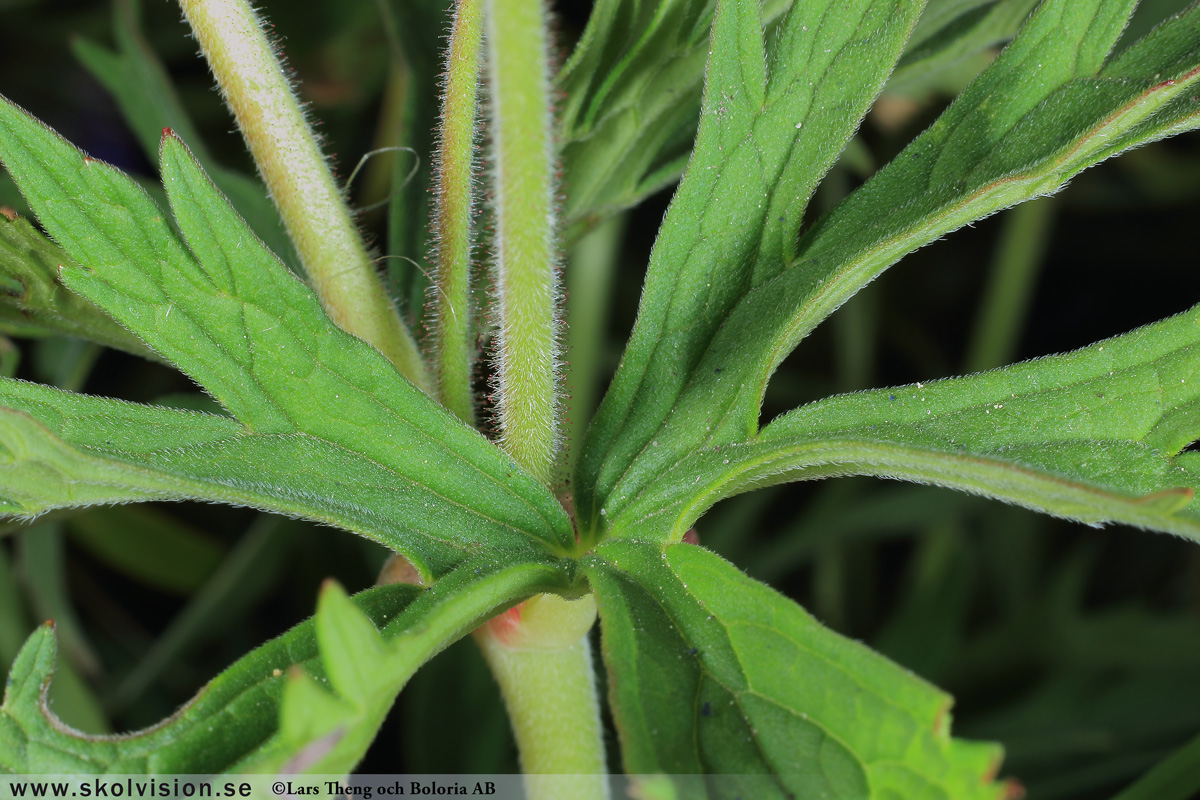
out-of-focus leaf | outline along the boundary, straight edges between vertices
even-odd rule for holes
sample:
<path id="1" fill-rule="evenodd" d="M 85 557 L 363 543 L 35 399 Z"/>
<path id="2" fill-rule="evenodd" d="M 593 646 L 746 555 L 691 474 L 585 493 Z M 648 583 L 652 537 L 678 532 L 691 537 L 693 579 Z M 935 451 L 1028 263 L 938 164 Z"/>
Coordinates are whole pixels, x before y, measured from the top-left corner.
<path id="1" fill-rule="evenodd" d="M 908 47 L 888 82 L 887 90 L 911 93 L 928 86 L 940 73 L 989 48 L 1005 43 L 1015 35 L 1039 0 L 950 0 L 941 3 L 935 0 L 928 4 L 914 31 Z"/>
<path id="2" fill-rule="evenodd" d="M 1134 783 L 1112 798 L 1112 800 L 1188 800 L 1195 797 L 1200 790 L 1200 736 L 1197 736 L 1161 762 Z"/>
<path id="3" fill-rule="evenodd" d="M 629 206 L 676 180 L 684 167 L 696 127 L 709 30 L 717 0 L 694 2 L 683 0 L 601 0 L 595 4 L 582 38 L 558 78 L 566 98 L 559 114 L 567 197 L 563 215 L 566 228 L 586 229 L 592 220 Z M 792 0 L 767 0 L 761 10 L 762 23 L 770 25 L 786 11 Z"/>
<path id="4" fill-rule="evenodd" d="M 70 594 L 66 572 L 66 556 L 61 526 L 54 521 L 35 525 L 22 531 L 19 548 L 19 559 L 20 574 L 36 619 L 53 620 L 59 629 L 64 651 L 73 664 L 86 674 L 96 675 L 100 668 L 98 657 L 86 636 Z"/>
<path id="5" fill-rule="evenodd" d="M 25 605 L 21 595 L 14 566 L 10 561 L 6 548 L 0 545 L 0 663 L 7 674 L 7 667 L 15 657 L 28 631 L 28 626 Z"/>
<path id="6" fill-rule="evenodd" d="M 225 635 L 228 620 L 240 618 L 275 585 L 275 576 L 285 565 L 284 556 L 297 542 L 297 527 L 304 524 L 265 514 L 259 516 L 181 611 L 141 657 L 135 666 L 106 697 L 106 705 L 117 712 L 136 699 L 161 672 L 176 659 L 185 658 L 204 644 Z"/>
<path id="7" fill-rule="evenodd" d="M 135 506 L 118 506 L 109 508 L 96 508 L 85 514 L 74 515 L 65 522 L 73 541 L 84 547 L 95 557 L 114 569 L 145 585 L 180 594 L 188 594 L 196 590 L 210 575 L 222 558 L 224 549 L 210 538 L 177 518 L 150 508 Z"/>
<path id="8" fill-rule="evenodd" d="M 141 0 L 116 0 L 113 4 L 113 31 L 117 48 L 115 52 L 85 38 L 78 38 L 71 42 L 75 55 L 101 84 L 112 94 L 146 155 L 152 161 L 157 158 L 162 131 L 168 127 L 190 144 L 193 153 L 217 186 L 266 245 L 292 268 L 297 270 L 299 262 L 279 215 L 271 202 L 261 181 L 222 167 L 209 154 L 178 96 L 164 67 L 144 37 L 140 28 Z"/>

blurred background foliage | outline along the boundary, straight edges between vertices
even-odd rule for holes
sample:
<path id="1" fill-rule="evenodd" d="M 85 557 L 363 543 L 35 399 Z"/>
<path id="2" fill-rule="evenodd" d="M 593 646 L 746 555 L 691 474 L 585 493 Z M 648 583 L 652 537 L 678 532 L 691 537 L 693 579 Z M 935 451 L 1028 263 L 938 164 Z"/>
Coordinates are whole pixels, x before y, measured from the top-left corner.
<path id="1" fill-rule="evenodd" d="M 1033 800 L 1106 798 L 1200 732 L 1200 550 L 1194 543 L 1118 527 L 1095 530 L 943 490 L 862 478 L 762 490 L 721 504 L 697 525 L 701 542 L 796 599 L 834 629 L 864 641 L 955 695 L 955 733 L 1005 743 L 1005 773 L 1020 777 Z M 1200 212 L 1200 138 L 1193 134 L 1130 153 L 1085 173 L 1061 194 L 1009 210 L 922 250 L 860 293 L 784 363 L 771 385 L 763 418 L 831 393 L 932 379 L 1071 349 L 1186 309 L 1200 300 L 1196 220 Z M 33 525 L 0 527 L 0 665 L 7 665 L 34 624 L 53 617 L 64 645 L 52 706 L 67 722 L 90 732 L 129 730 L 161 720 L 233 659 L 311 614 L 320 581 L 332 575 L 352 591 L 370 586 L 387 554 L 376 544 L 299 521 L 201 504 L 152 504 L 50 514 Z M 261 236 L 290 258 L 245 152 L 173 3 L 161 0 L 0 0 L 0 90 L 92 154 L 144 178 L 152 194 L 157 131 L 170 123 L 205 160 Z M 395 294 L 419 332 L 424 308 L 428 169 L 445 14 L 444 0 L 312 0 L 263 4 L 341 176 L 350 176 L 365 154 L 380 147 L 409 148 L 368 158 L 349 188 Z M 670 85 L 625 91 L 612 51 L 593 63 L 570 64 L 562 85 L 569 339 L 569 428 L 576 442 L 633 322 L 647 255 L 694 129 L 698 78 L 694 68 Z M 821 186 L 815 208 L 825 211 L 901 149 L 985 63 L 1031 5 L 1030 0 L 934 0 L 900 69 L 846 154 Z M 420 672 L 407 689 L 362 770 L 370 772 L 516 772 L 515 752 L 494 686 L 471 642 L 460 642 Z M 73 339 L 0 337 L 2 373 L 96 394 L 212 410 L 190 381 L 157 363 Z M 711 3 L 693 3 L 679 25 L 650 44 L 693 60 Z M 575 153 L 597 147 L 643 148 L 634 165 L 598 178 Z M 570 2 L 558 9 L 557 34 L 564 55 L 582 34 L 590 4 Z M 629 96 L 660 100 L 655 133 L 618 126 Z M 1131 25 L 1130 39 L 1184 3 L 1146 0 Z M 0 175 L 0 208 L 26 213 L 10 182 Z M 764 3 L 768 20 L 787 4 Z M 661 100 L 677 88 L 684 100 Z"/>

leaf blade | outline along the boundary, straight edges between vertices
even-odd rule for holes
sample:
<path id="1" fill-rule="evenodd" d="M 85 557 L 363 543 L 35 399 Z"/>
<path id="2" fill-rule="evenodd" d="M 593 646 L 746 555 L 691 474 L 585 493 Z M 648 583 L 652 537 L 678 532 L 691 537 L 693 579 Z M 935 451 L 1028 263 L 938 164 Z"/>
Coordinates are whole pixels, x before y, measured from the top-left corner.
<path id="1" fill-rule="evenodd" d="M 630 772 L 717 773 L 721 778 L 708 780 L 709 789 L 719 797 L 751 790 L 750 796 L 900 796 L 1003 797 L 1006 786 L 990 782 L 1000 756 L 998 747 L 949 739 L 948 727 L 949 698 L 877 654 L 820 626 L 801 608 L 702 548 L 681 544 L 667 546 L 611 540 L 602 544 L 586 568 L 600 605 L 606 661 L 612 673 L 612 701 Z M 659 690 L 675 701 L 686 696 L 693 701 L 683 710 L 655 695 Z M 871 716 L 872 726 L 855 722 L 858 712 Z M 766 772 L 773 780 L 746 781 Z M 657 673 L 671 678 L 652 681 L 646 676 Z"/>
<path id="2" fill-rule="evenodd" d="M 1193 454 L 1180 452 L 1200 434 L 1200 306 L 1185 313 L 1071 353 L 1043 358 L 976 375 L 834 397 L 796 409 L 771 423 L 750 443 L 708 449 L 683 460 L 673 473 L 674 490 L 664 484 L 650 489 L 631 506 L 629 533 L 668 528 L 677 536 L 714 500 L 761 484 L 845 474 L 867 474 L 939 485 L 988 496 L 1090 524 L 1115 521 L 1200 539 L 1200 471 Z"/>
<path id="3" fill-rule="evenodd" d="M 725 318 L 748 290 L 778 273 L 791 258 L 795 232 L 816 184 L 849 139 L 897 60 L 922 4 L 862 0 L 837 6 L 817 0 L 795 3 L 781 27 L 767 77 L 762 31 L 756 4 L 726 0 L 715 15 L 701 126 L 688 170 L 676 194 L 654 248 L 635 328 L 619 369 L 585 441 L 577 484 L 581 490 L 579 509 L 585 524 L 597 525 L 600 510 L 635 459 L 646 459 L 652 438 L 670 416 Z"/>
<path id="4" fill-rule="evenodd" d="M 65 289 L 58 277 L 59 266 L 69 260 L 66 254 L 36 230 L 28 221 L 21 218 L 8 219 L 0 215 L 0 314 L 0 330 L 16 336 L 42 336 L 53 333 L 75 336 L 146 357 L 156 358 L 140 340 L 121 327 L 91 303 Z"/>
<path id="5" fill-rule="evenodd" d="M 475 488 L 490 508 L 474 510 L 476 503 L 464 504 L 409 479 L 399 467 L 374 461 L 344 447 L 301 432 L 271 436 L 251 434 L 230 418 L 84 396 L 5 378 L 0 381 L 0 444 L 6 458 L 0 465 L 0 514 L 33 516 L 54 508 L 149 500 L 199 499 L 247 506 L 310 519 L 357 532 L 404 554 L 429 576 L 440 575 L 474 552 L 521 553 L 534 557 L 546 551 L 541 538 L 553 535 L 517 494 L 489 494 L 485 483 Z M 521 519 L 534 525 L 523 534 Z"/>
<path id="6" fill-rule="evenodd" d="M 804 235 L 795 260 L 779 273 L 746 292 L 703 346 L 703 358 L 674 380 L 687 391 L 663 401 L 662 424 L 652 442 L 643 433 L 620 451 L 598 493 L 610 524 L 622 515 L 624 505 L 691 452 L 750 440 L 757 429 L 760 404 L 770 373 L 807 333 L 870 280 L 907 253 L 960 226 L 1007 205 L 1057 190 L 1075 173 L 1124 148 L 1200 124 L 1200 105 L 1193 90 L 1200 78 L 1200 6 L 1195 5 L 1156 29 L 1145 41 L 1105 66 L 1108 50 L 1120 34 L 1130 3 L 1070 3 L 1053 0 L 1042 4 L 1015 40 L 924 135 Z M 638 453 L 633 445 L 643 442 L 653 445 Z"/>
<path id="7" fill-rule="evenodd" d="M 325 497 L 344 495 L 332 481 L 286 458 L 314 458 L 344 477 L 355 460 L 372 478 L 350 481 L 387 507 L 397 508 L 396 500 L 384 500 L 389 483 L 401 492 L 400 504 L 416 518 L 399 529 L 444 541 L 434 546 L 437 569 L 446 569 L 451 550 L 465 551 L 477 545 L 528 550 L 525 533 L 488 542 L 498 530 L 494 520 L 504 517 L 533 533 L 540 549 L 561 553 L 574 546 L 570 521 L 550 491 L 474 430 L 463 425 L 398 374 L 378 351 L 331 324 L 313 293 L 280 263 L 246 226 L 177 138 L 167 134 L 162 145 L 163 180 L 185 244 L 167 224 L 163 213 L 128 178 L 107 165 L 87 158 L 45 127 L 8 103 L 0 103 L 0 128 L 13 134 L 0 139 L 0 157 L 14 174 L 45 225 L 79 264 L 62 272 L 68 286 L 94 302 L 205 387 L 254 434 L 271 435 L 275 439 L 228 438 L 225 446 L 243 449 L 258 464 L 268 449 L 280 454 L 271 479 L 287 474 L 304 485 L 320 485 Z M 462 509 L 485 524 L 456 545 L 436 527 L 438 513 L 460 518 Z M 223 453 L 219 469 L 193 459 L 188 466 L 206 487 L 218 485 L 233 456 Z M 339 524 L 355 519 L 359 531 L 378 538 L 381 526 L 367 507 L 351 508 L 350 502 Z M 431 560 L 418 549 L 409 553 L 418 561 Z M 423 499 L 414 503 L 413 487 Z"/>
<path id="8" fill-rule="evenodd" d="M 13 665 L 0 714 L 0 771 L 22 774 L 68 773 L 75 774 L 117 773 L 148 774 L 178 773 L 205 774 L 226 769 L 246 750 L 252 750 L 269 737 L 276 721 L 269 715 L 250 711 L 262 703 L 278 704 L 286 669 L 292 664 L 312 664 L 318 653 L 310 620 L 249 653 L 207 685 L 199 695 L 166 724 L 118 738 L 86 736 L 62 727 L 45 705 L 45 694 L 52 676 L 57 649 L 52 625 L 44 625 L 30 636 Z M 376 620 L 389 620 L 411 603 L 418 591 L 413 587 L 397 585 L 373 589 L 356 596 L 353 601 Z"/>

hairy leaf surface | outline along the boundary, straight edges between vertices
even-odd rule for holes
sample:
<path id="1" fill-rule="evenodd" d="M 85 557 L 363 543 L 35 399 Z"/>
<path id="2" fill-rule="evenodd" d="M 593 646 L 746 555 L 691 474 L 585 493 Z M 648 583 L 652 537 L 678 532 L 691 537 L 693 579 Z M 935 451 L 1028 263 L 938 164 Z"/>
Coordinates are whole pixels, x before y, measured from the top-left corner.
<path id="1" fill-rule="evenodd" d="M 600 608 L 604 656 L 610 675 L 610 696 L 628 773 L 709 774 L 680 786 L 687 797 L 903 797 L 1002 798 L 1007 788 L 991 781 L 1002 754 L 997 746 L 950 739 L 949 697 L 872 651 L 821 626 L 799 606 L 704 549 L 688 544 L 659 545 L 613 540 L 601 545 L 585 567 Z"/>
<path id="2" fill-rule="evenodd" d="M 567 96 L 560 114 L 568 195 L 564 215 L 568 227 L 633 204 L 678 179 L 695 132 L 708 39 L 716 0 L 693 3 L 680 0 L 600 0 L 595 6 L 581 40 L 558 79 Z M 791 0 L 765 0 L 761 12 L 763 24 L 771 24 L 787 10 Z"/>
<path id="3" fill-rule="evenodd" d="M 324 671 L 321 675 L 293 672 L 282 699 L 280 729 L 271 742 L 239 765 L 240 771 L 334 774 L 352 771 L 371 744 L 401 688 L 421 665 L 494 615 L 537 593 L 567 590 L 571 576 L 562 564 L 496 562 L 493 558 L 470 561 L 438 581 L 382 629 L 358 609 L 335 584 L 327 585 L 321 595 L 315 630 Z"/>
<path id="4" fill-rule="evenodd" d="M 689 384 L 712 339 L 743 294 L 778 274 L 795 257 L 795 233 L 816 184 L 846 144 L 898 57 L 920 9 L 920 3 L 862 0 L 846 3 L 809 0 L 795 3 L 784 20 L 768 65 L 756 2 L 723 0 L 716 12 L 700 130 L 687 173 L 670 207 L 652 255 L 637 323 L 619 370 L 586 438 L 580 462 L 581 517 L 588 524 L 609 500 L 608 496 L 643 449 L 658 446 L 650 440 Z M 691 439 L 704 438 L 719 420 L 702 414 L 687 421 Z"/>
<path id="5" fill-rule="evenodd" d="M 1000 499 L 1048 513 L 1093 524 L 1115 521 L 1200 539 L 1200 464 L 1196 454 L 1180 452 L 1200 435 L 1200 305 L 1183 314 L 1072 353 L 1039 359 L 978 375 L 834 397 L 804 406 L 774 421 L 751 443 L 709 448 L 685 458 L 671 473 L 671 483 L 661 482 L 631 504 L 626 531 L 634 535 L 681 535 L 700 513 L 719 498 L 762 485 L 839 474 L 868 474 L 947 486 Z"/>
<path id="6" fill-rule="evenodd" d="M 113 34 L 116 46 L 115 52 L 85 38 L 78 38 L 71 42 L 75 55 L 113 97 L 148 159 L 154 160 L 158 153 L 162 129 L 169 127 L 189 143 L 194 155 L 258 236 L 291 267 L 297 268 L 298 261 L 279 214 L 271 202 L 261 181 L 222 167 L 210 156 L 172 84 L 165 68 L 146 40 L 141 29 L 141 0 L 117 0 L 113 4 Z"/>
<path id="7" fill-rule="evenodd" d="M 756 430 L 761 399 L 771 372 L 791 349 L 842 302 L 905 254 L 966 223 L 1023 200 L 1058 190 L 1072 175 L 1123 149 L 1200 125 L 1196 87 L 1200 74 L 1200 8 L 1196 4 L 1105 64 L 1131 10 L 1132 2 L 1050 2 L 1043 3 L 1011 45 L 955 102 L 931 128 L 802 238 L 794 256 L 781 271 L 755 269 L 755 280 L 711 328 L 694 325 L 678 335 L 641 325 L 646 339 L 634 341 L 610 393 L 614 405 L 603 414 L 588 445 L 596 491 L 588 508 L 601 509 L 611 524 L 629 502 L 691 452 L 750 440 Z M 636 380 L 643 380 L 642 393 L 654 397 L 625 419 Z M 641 314 L 650 319 L 655 300 L 648 290 Z M 656 379 L 645 384 L 639 369 Z M 639 366 L 650 352 L 649 369 Z"/>
<path id="8" fill-rule="evenodd" d="M 474 484 L 475 503 L 491 503 L 490 511 L 449 499 L 392 465 L 367 459 L 335 443 L 305 433 L 253 434 L 229 418 L 83 396 L 7 378 L 0 381 L 0 453 L 0 513 L 30 517 L 51 509 L 119 502 L 184 499 L 213 500 L 308 518 L 357 532 L 409 556 L 426 574 L 439 575 L 474 552 L 538 556 L 553 539 L 553 530 L 520 496 Z"/>
<path id="9" fill-rule="evenodd" d="M 82 154 L 14 106 L 2 104 L 0 110 L 0 154 L 44 224 L 76 262 L 61 272 L 65 284 L 94 302 L 203 386 L 245 426 L 237 436 L 226 430 L 228 452 L 175 469 L 192 486 L 245 482 L 227 472 L 241 458 L 250 458 L 240 475 L 266 464 L 264 482 L 275 486 L 268 493 L 307 499 L 317 504 L 339 495 L 358 507 L 357 519 L 378 515 L 368 497 L 409 517 L 399 527 L 429 541 L 431 553 L 412 540 L 404 551 L 429 568 L 445 570 L 447 551 L 437 538 L 457 549 L 528 547 L 530 532 L 539 549 L 562 551 L 573 541 L 569 520 L 551 493 L 473 429 L 468 428 L 401 377 L 377 350 L 332 325 L 309 288 L 296 278 L 257 240 L 173 135 L 163 137 L 163 177 L 185 247 L 153 202 L 120 172 Z M 368 489 L 367 496 L 336 490 L 340 481 L 357 474 L 371 477 L 350 483 Z M 424 527 L 427 522 L 463 520 L 463 514 L 478 524 Z M 68 438 L 52 446 L 61 458 L 78 442 Z M 313 497 L 286 482 L 293 479 L 322 490 Z M 370 526 L 370 536 L 397 524 L 395 517 Z M 313 517 L 358 530 L 352 518 Z M 527 531 L 514 537 L 495 533 L 505 528 Z M 229 500 L 229 493 L 219 492 L 212 499 Z"/>
<path id="10" fill-rule="evenodd" d="M 535 593 L 567 589 L 570 577 L 562 567 L 544 563 L 517 563 L 490 558 L 470 561 L 426 590 L 405 583 L 373 588 L 350 598 L 333 583 L 323 590 L 317 615 L 245 656 L 207 685 L 191 702 L 163 723 L 141 732 L 114 737 L 86 736 L 63 726 L 45 704 L 57 650 L 52 625 L 43 626 L 29 638 L 13 666 L 0 714 L 0 773 L 65 773 L 204 774 L 220 772 L 311 772 L 321 774 L 349 772 L 358 763 L 398 693 L 418 667 L 491 616 Z"/>

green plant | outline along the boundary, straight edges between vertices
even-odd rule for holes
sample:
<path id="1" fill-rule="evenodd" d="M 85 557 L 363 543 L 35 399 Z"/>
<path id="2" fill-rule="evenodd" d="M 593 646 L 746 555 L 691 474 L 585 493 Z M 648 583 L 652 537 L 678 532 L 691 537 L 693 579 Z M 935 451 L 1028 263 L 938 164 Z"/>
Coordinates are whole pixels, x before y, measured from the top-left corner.
<path id="1" fill-rule="evenodd" d="M 670 775 L 683 796 L 1004 797 L 999 747 L 949 738 L 949 697 L 871 650 L 823 627 L 797 605 L 685 536 L 717 501 L 775 483 L 867 474 L 947 486 L 1090 524 L 1114 521 L 1200 538 L 1196 454 L 1183 451 L 1200 433 L 1197 309 L 1078 351 L 966 377 L 824 398 L 760 424 L 767 383 L 783 359 L 832 312 L 905 254 L 987 214 L 1057 190 L 1079 172 L 1123 150 L 1200 126 L 1200 6 L 1193 4 L 1129 46 L 1116 47 L 1136 4 L 1129 0 L 884 2 L 638 3 L 602 0 L 558 80 L 564 99 L 552 120 L 544 10 L 532 0 L 461 0 L 456 7 L 437 148 L 434 267 L 425 355 L 395 311 L 258 24 L 241 0 L 181 0 L 290 236 L 244 221 L 270 217 L 262 190 L 209 162 L 167 85 L 152 85 L 127 24 L 119 55 L 79 48 L 119 97 L 144 140 L 167 122 L 158 152 L 166 205 L 114 168 L 87 157 L 9 102 L 0 107 L 0 157 L 48 236 L 20 218 L 1 225 L 10 334 L 67 333 L 174 364 L 221 404 L 214 414 L 100 399 L 9 378 L 0 383 L 0 511 L 21 518 L 65 508 L 162 499 L 202 499 L 278 512 L 352 530 L 401 554 L 420 578 L 348 595 L 327 584 L 314 618 L 239 660 L 167 724 L 121 740 L 95 740 L 57 726 L 40 701 L 57 649 L 51 627 L 34 632 L 15 659 L 0 718 L 0 768 L 18 772 L 350 771 L 359 763 L 398 693 L 421 665 L 473 630 L 502 688 L 533 794 L 558 797 L 554 773 L 600 774 L 606 762 L 587 634 L 598 608 L 608 696 L 627 772 Z M 573 238 L 674 180 L 688 164 L 654 245 L 633 333 L 566 480 L 561 413 L 556 235 Z M 862 154 L 851 138 L 889 77 L 914 84 L 1016 33 L 929 128 L 865 183 L 818 216 L 809 203 L 833 166 Z M 471 384 L 479 339 L 492 337 L 495 441 L 471 428 L 482 415 Z M 578 283 L 598 276 L 568 272 L 574 353 L 586 354 L 599 326 Z M 420 194 L 402 186 L 389 204 L 393 241 L 411 241 Z M 479 118 L 490 140 L 486 191 L 474 183 Z M 421 43 L 403 42 L 412 78 L 429 77 Z M 556 211 L 554 125 L 567 193 Z M 491 273 L 475 269 L 476 238 L 488 239 Z M 384 5 L 413 22 L 435 4 Z M 598 779 L 570 787 L 579 796 L 603 796 Z M 475 93 L 481 63 L 488 70 L 486 103 Z M 421 308 L 420 279 L 405 301 Z M 492 317 L 476 308 L 484 286 Z"/>

